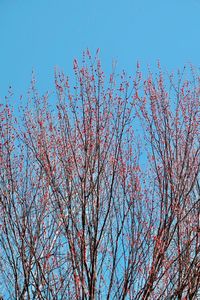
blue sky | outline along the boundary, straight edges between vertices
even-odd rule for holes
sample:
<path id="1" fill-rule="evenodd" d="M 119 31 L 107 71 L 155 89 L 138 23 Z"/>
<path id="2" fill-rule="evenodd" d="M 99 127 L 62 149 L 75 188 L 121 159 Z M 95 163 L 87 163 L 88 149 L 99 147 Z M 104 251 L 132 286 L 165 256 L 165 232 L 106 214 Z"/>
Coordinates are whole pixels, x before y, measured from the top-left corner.
<path id="1" fill-rule="evenodd" d="M 82 51 L 89 47 L 93 54 L 98 47 L 101 51 L 100 55 L 105 71 L 110 72 L 113 58 L 118 61 L 118 71 L 124 69 L 133 74 L 135 70 L 136 61 L 139 60 L 144 67 L 148 64 L 154 67 L 158 58 L 162 65 L 170 70 L 176 69 L 189 62 L 199 67 L 200 43 L 200 0 L 97 0 L 0 0 L 0 102 L 4 98 L 10 84 L 16 97 L 20 94 L 25 94 L 30 84 L 32 68 L 35 70 L 39 87 L 42 93 L 48 89 L 52 90 L 54 67 L 58 66 L 68 74 L 72 74 L 72 61 L 74 57 L 81 59 Z"/>

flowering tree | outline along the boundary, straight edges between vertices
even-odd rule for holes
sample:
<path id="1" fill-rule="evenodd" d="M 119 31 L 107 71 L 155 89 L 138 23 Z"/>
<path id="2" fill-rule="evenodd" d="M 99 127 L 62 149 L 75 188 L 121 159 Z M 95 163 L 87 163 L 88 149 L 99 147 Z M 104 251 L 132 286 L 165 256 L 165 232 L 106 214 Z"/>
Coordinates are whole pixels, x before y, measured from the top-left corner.
<path id="1" fill-rule="evenodd" d="M 160 69 L 156 79 L 151 73 L 146 80 L 142 80 L 139 64 L 134 78 L 127 77 L 124 72 L 120 75 L 112 73 L 107 81 L 97 56 L 93 61 L 88 50 L 80 67 L 75 59 L 74 64 L 75 81 L 70 83 L 69 78 L 60 72 L 56 72 L 55 81 L 57 100 L 56 110 L 49 105 L 49 94 L 42 97 L 37 94 L 34 79 L 27 106 L 21 109 L 21 119 L 15 118 L 10 105 L 1 105 L 0 118 L 0 254 L 1 258 L 0 273 L 3 295 L 5 299 L 151 299 L 197 299 L 199 290 L 199 232 L 200 190 L 198 181 L 199 167 L 199 105 L 200 85 L 198 76 L 193 74 L 190 80 L 183 80 L 180 73 L 177 82 L 172 76 L 166 82 Z M 144 134 L 136 132 L 140 125 L 144 130 Z"/>

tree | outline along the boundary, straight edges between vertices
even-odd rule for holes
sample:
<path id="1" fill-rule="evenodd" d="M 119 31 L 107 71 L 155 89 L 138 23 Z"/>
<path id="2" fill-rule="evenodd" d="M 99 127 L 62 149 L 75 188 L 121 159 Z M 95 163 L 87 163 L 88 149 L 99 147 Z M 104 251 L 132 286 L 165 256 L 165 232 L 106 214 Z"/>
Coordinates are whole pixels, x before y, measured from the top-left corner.
<path id="1" fill-rule="evenodd" d="M 200 86 L 198 76 L 192 71 L 189 80 L 183 80 L 183 74 L 179 74 L 177 82 L 172 76 L 166 81 L 160 67 L 157 78 L 150 73 L 146 80 L 142 80 L 139 64 L 133 80 L 124 73 L 118 75 L 113 71 L 107 83 L 97 55 L 93 61 L 88 50 L 83 56 L 82 67 L 74 60 L 75 81 L 71 83 L 62 72 L 56 72 L 55 81 L 57 100 L 56 107 L 53 111 L 49 103 L 49 93 L 40 98 L 33 79 L 28 104 L 21 108 L 21 118 L 15 116 L 10 104 L 2 105 L 0 115 L 0 204 L 1 208 L 0 227 L 1 282 L 4 287 L 4 299 L 185 299 L 197 299 L 199 290 L 199 211 L 200 206 L 198 177 L 199 171 L 199 102 Z M 145 130 L 138 133 L 140 126 Z"/>

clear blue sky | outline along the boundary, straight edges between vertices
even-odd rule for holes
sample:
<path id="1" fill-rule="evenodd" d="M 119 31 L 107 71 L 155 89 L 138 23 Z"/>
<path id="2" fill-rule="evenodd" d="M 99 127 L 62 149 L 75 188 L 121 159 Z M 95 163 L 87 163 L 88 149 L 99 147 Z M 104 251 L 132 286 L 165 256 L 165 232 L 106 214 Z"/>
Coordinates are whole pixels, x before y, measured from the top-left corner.
<path id="1" fill-rule="evenodd" d="M 144 65 L 155 65 L 158 58 L 162 65 L 170 70 L 182 67 L 184 63 L 190 62 L 199 67 L 200 47 L 200 0 L 80 0 L 0 0 L 0 102 L 6 94 L 9 85 L 11 85 L 16 95 L 26 92 L 30 82 L 32 70 L 34 67 L 41 91 L 52 89 L 54 66 L 58 66 L 67 73 L 71 74 L 73 57 L 80 58 L 82 51 L 88 47 L 94 52 L 99 46 L 101 51 L 100 55 L 105 69 L 109 71 L 111 67 L 112 59 L 116 59 L 118 63 L 118 70 L 124 69 L 133 74 L 137 59 Z"/>

